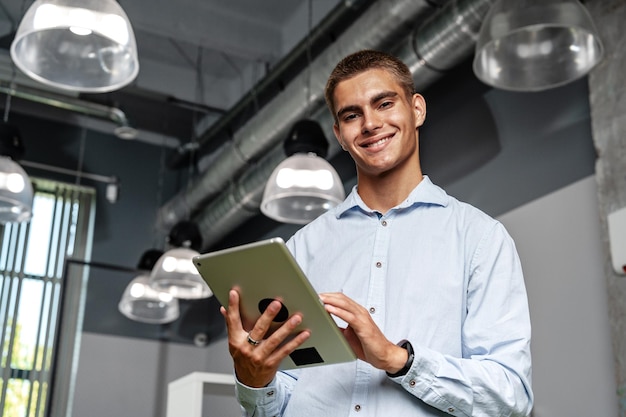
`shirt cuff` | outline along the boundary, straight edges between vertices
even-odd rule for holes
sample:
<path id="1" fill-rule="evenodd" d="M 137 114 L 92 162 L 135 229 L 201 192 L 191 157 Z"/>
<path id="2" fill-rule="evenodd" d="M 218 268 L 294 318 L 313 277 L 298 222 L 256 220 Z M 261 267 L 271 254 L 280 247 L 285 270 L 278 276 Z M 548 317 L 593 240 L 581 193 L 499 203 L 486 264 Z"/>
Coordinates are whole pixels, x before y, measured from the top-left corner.
<path id="1" fill-rule="evenodd" d="M 275 377 L 266 387 L 256 388 L 247 386 L 242 383 L 235 377 L 235 388 L 240 404 L 247 409 L 253 409 L 259 406 L 266 406 L 275 399 L 277 385 Z"/>

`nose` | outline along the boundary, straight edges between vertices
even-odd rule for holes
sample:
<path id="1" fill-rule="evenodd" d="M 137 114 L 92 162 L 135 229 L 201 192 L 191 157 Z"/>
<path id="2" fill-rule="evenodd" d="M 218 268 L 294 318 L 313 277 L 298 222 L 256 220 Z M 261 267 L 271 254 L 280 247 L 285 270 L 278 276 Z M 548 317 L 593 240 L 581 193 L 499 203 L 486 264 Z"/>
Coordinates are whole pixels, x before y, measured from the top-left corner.
<path id="1" fill-rule="evenodd" d="M 381 119 L 377 113 L 373 110 L 364 110 L 363 114 L 362 133 L 368 133 L 373 131 L 381 127 L 382 123 Z"/>

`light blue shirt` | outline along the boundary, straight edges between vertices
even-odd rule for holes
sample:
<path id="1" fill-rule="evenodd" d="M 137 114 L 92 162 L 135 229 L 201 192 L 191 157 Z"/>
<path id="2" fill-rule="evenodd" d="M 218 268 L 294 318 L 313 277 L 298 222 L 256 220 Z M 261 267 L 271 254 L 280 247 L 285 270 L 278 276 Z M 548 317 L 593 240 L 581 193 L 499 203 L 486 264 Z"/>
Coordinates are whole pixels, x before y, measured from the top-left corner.
<path id="1" fill-rule="evenodd" d="M 318 292 L 343 292 L 366 308 L 387 338 L 393 342 L 409 339 L 415 351 L 415 360 L 406 376 L 394 378 L 362 361 L 282 372 L 265 388 L 253 389 L 237 383 L 237 395 L 245 415 L 258 417 L 271 416 L 352 416 L 356 417 L 387 416 L 527 416 L 532 406 L 530 338 L 530 322 L 526 292 L 521 267 L 514 243 L 502 224 L 475 208 L 450 197 L 426 177 L 401 204 L 384 214 L 368 209 L 354 188 L 344 202 L 301 229 L 288 242 L 289 248 Z"/>

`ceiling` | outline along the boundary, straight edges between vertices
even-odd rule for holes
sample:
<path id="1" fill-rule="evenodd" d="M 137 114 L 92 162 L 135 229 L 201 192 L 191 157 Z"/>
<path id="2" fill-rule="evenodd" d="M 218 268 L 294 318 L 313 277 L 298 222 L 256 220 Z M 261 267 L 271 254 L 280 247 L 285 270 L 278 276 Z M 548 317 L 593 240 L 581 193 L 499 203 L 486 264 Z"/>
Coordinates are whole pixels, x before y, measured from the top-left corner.
<path id="1" fill-rule="evenodd" d="M 140 66 L 139 75 L 131 84 L 115 92 L 100 94 L 74 94 L 45 87 L 16 70 L 8 53 L 16 29 L 31 0 L 0 0 L 0 92 L 27 92 L 13 95 L 11 110 L 112 134 L 122 121 L 137 130 L 136 140 L 170 148 L 167 164 L 171 170 L 189 166 L 189 157 L 197 158 L 198 180 L 160 207 L 159 221 L 162 230 L 170 230 L 177 220 L 191 217 L 201 226 L 206 251 L 258 239 L 269 233 L 290 235 L 298 226 L 282 225 L 261 215 L 258 208 L 265 179 L 284 154 L 280 145 L 293 121 L 306 115 L 319 121 L 328 132 L 332 123 L 320 95 L 329 71 L 343 55 L 365 47 L 388 50 L 408 63 L 420 92 L 427 92 L 430 109 L 442 108 L 440 112 L 430 112 L 426 130 L 446 139 L 424 144 L 423 164 L 444 186 L 480 167 L 500 152 L 495 122 L 483 95 L 489 88 L 477 81 L 471 70 L 471 58 L 479 26 L 493 0 L 263 0 L 175 0 L 119 0 L 131 22 L 136 37 Z M 328 157 L 349 189 L 355 181 L 354 163 L 332 140 Z M 72 112 L 49 104 L 64 100 L 74 105 Z M 469 131 L 483 134 L 466 136 Z"/>
<path id="2" fill-rule="evenodd" d="M 0 86 L 16 85 L 15 90 L 56 98 L 58 94 L 86 107 L 78 111 L 48 109 L 41 113 L 41 103 L 15 95 L 12 109 L 17 112 L 46 114 L 49 118 L 111 133 L 120 120 L 110 118 L 108 113 L 101 114 L 91 111 L 90 103 L 111 107 L 121 111 L 130 126 L 137 130 L 137 139 L 174 148 L 191 140 L 236 105 L 240 99 L 266 76 L 312 29 L 331 12 L 345 9 L 355 13 L 345 13 L 334 23 L 344 23 L 358 16 L 361 1 L 317 0 L 308 2 L 287 0 L 236 0 L 227 2 L 215 0 L 119 0 L 120 4 L 128 16 L 135 33 L 140 65 L 139 75 L 131 84 L 116 92 L 100 94 L 75 94 L 49 88 L 29 78 L 14 68 L 8 51 L 19 23 L 32 0 L 0 0 Z M 281 77 L 294 70 L 293 66 L 282 71 Z"/>
<path id="3" fill-rule="evenodd" d="M 137 140 L 171 148 L 167 163 L 170 169 L 188 168 L 191 157 L 197 161 L 198 179 L 160 209 L 158 222 L 161 230 L 169 230 L 177 221 L 192 217 L 202 228 L 206 249 L 228 239 L 243 224 L 259 216 L 260 193 L 271 169 L 285 156 L 280 145 L 288 130 L 297 118 L 309 117 L 318 120 L 328 132 L 332 123 L 324 107 L 321 93 L 328 74 L 336 62 L 348 53 L 368 47 L 393 51 L 410 65 L 420 91 L 451 70 L 470 55 L 480 23 L 490 4 L 490 0 L 453 1 L 437 0 L 302 0 L 234 0 L 226 2 L 215 0 L 121 0 L 120 4 L 129 17 L 136 37 L 140 68 L 138 77 L 129 85 L 117 91 L 103 94 L 77 94 L 51 89 L 32 80 L 16 69 L 10 58 L 9 49 L 19 22 L 32 2 L 25 0 L 0 0 L 0 92 L 12 93 L 11 110 L 110 133 L 121 124 L 135 128 Z M 349 187 L 354 178 L 354 165 L 332 140 L 329 158 Z M 49 105 L 64 101 L 71 103 L 72 111 Z M 255 225 L 255 230 L 270 229 L 276 225 L 263 218 L 263 227 Z M 420 54 L 415 52 L 414 38 L 422 41 Z M 429 25 L 424 25 L 428 18 L 436 15 Z"/>

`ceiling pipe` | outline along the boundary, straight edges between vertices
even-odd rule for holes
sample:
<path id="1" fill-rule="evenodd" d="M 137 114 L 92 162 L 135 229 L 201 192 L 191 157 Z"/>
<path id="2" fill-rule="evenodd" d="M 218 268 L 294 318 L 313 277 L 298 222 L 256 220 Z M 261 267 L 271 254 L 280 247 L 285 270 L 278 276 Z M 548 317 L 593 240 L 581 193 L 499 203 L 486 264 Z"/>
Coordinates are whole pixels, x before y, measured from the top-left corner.
<path id="1" fill-rule="evenodd" d="M 17 84 L 0 81 L 0 92 L 11 96 L 38 103 L 86 115 L 109 120 L 118 125 L 114 130 L 115 135 L 123 139 L 134 139 L 137 135 L 137 130 L 131 127 L 127 118 L 124 112 L 118 108 L 107 106 L 78 99 L 55 93 L 24 86 L 17 86 Z"/>
<path id="2" fill-rule="evenodd" d="M 416 30 L 412 30 L 391 52 L 407 64 L 412 73 L 417 91 L 421 91 L 439 79 L 447 71 L 466 60 L 472 54 L 481 24 L 494 0 L 451 0 L 439 11 L 424 21 Z M 251 169 L 247 171 L 236 181 L 231 183 L 226 191 L 219 195 L 194 218 L 203 234 L 204 249 L 209 248 L 248 219 L 258 215 L 265 184 L 275 167 L 286 157 L 280 143 L 263 158 Z M 314 117 L 322 126 L 325 132 L 332 132 L 333 119 L 327 109 L 323 107 L 317 111 Z M 328 159 L 340 151 L 338 145 L 330 148 Z"/>
<path id="3" fill-rule="evenodd" d="M 348 53 L 360 49 L 374 48 L 389 49 L 392 43 L 404 36 L 419 22 L 434 11 L 434 7 L 424 0 L 381 0 L 375 2 L 367 8 L 360 18 L 344 31 L 337 41 L 315 58 L 307 68 L 296 76 L 273 100 L 259 110 L 255 116 L 234 133 L 232 140 L 226 143 L 210 156 L 211 165 L 201 173 L 196 181 L 162 206 L 158 213 L 158 226 L 164 230 L 168 230 L 180 220 L 191 218 L 216 195 L 222 192 L 247 169 L 251 167 L 277 145 L 281 144 L 294 121 L 311 115 L 324 106 L 323 91 L 327 77 L 336 63 Z"/>
<path id="4" fill-rule="evenodd" d="M 295 75 L 299 73 L 307 66 L 309 55 L 314 58 L 324 49 L 328 47 L 348 27 L 361 16 L 370 4 L 370 0 L 343 0 L 338 3 L 291 51 L 272 67 L 266 75 L 242 97 L 235 104 L 227 113 L 223 115 L 197 138 L 195 151 L 188 146 L 182 145 L 168 155 L 168 166 L 175 169 L 188 166 L 191 152 L 196 152 L 193 156 L 197 159 L 201 158 L 210 153 L 215 144 L 231 136 L 233 130 L 250 119 L 257 106 L 261 107 L 286 84 L 290 82 Z"/>

